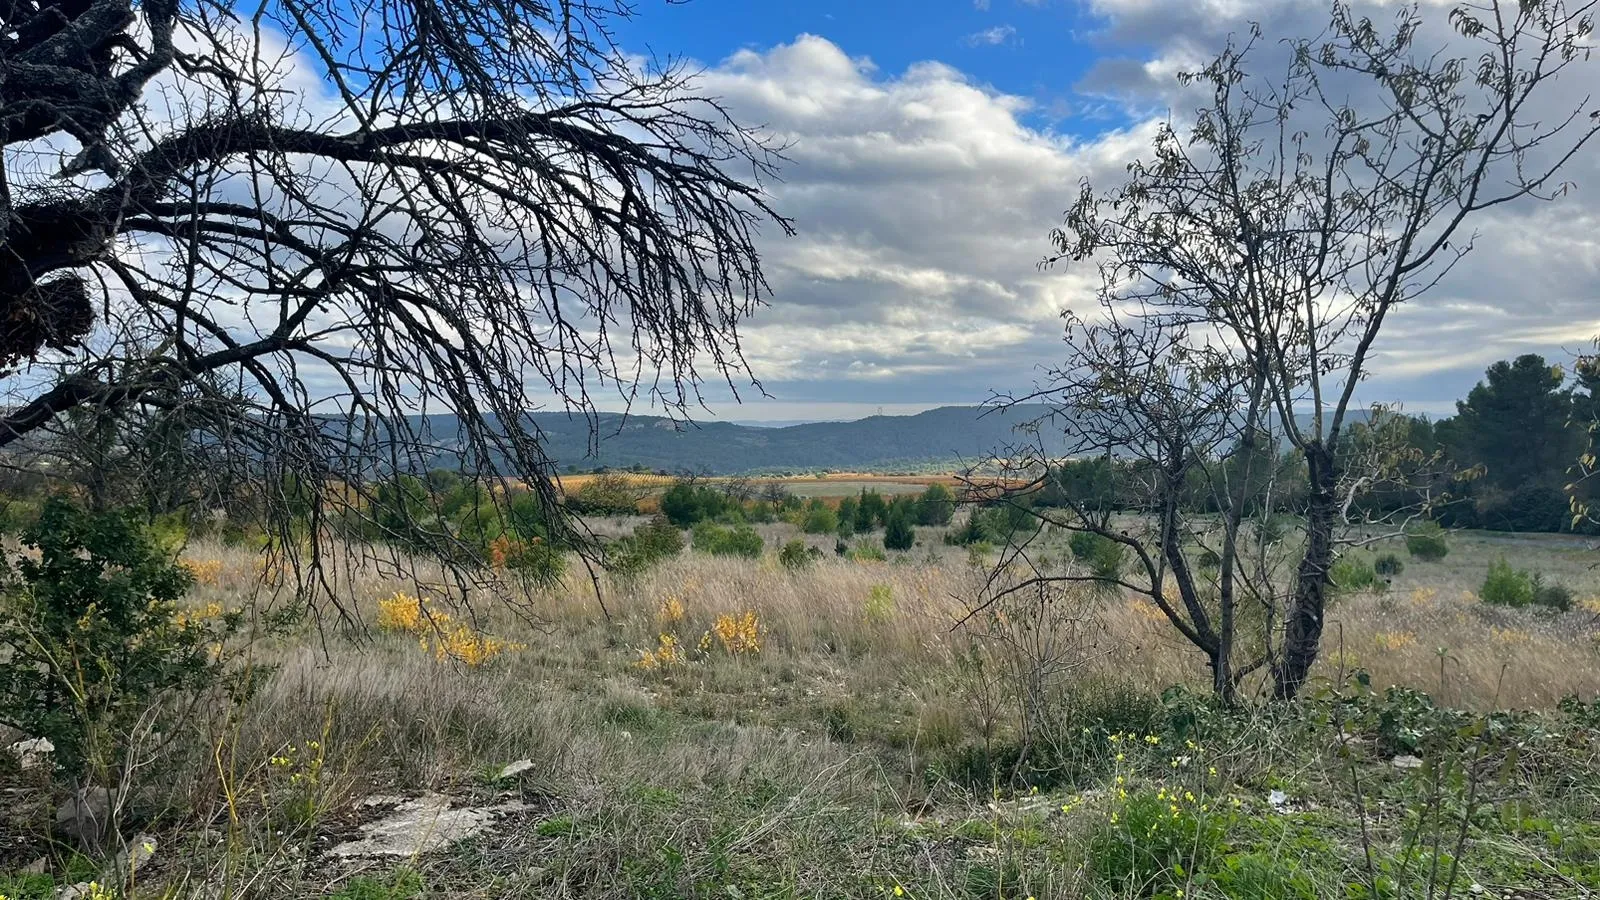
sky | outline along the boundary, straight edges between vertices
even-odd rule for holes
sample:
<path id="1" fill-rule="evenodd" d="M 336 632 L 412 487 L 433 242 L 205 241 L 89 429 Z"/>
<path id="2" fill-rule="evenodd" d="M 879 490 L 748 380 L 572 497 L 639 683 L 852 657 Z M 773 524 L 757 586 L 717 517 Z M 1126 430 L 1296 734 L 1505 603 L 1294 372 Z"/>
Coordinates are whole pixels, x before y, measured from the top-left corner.
<path id="1" fill-rule="evenodd" d="M 748 358 L 768 397 L 741 390 L 742 404 L 713 390 L 706 416 L 732 420 L 834 419 L 982 401 L 994 392 L 1026 392 L 1040 376 L 1040 367 L 1065 358 L 1060 312 L 1093 304 L 1094 272 L 1038 266 L 1050 249 L 1048 235 L 1084 178 L 1109 187 L 1146 148 L 1156 123 L 1187 115 L 1173 77 L 1256 20 L 1272 35 L 1313 35 L 1325 21 L 1327 3 L 1311 0 L 948 0 L 944 2 L 641 0 L 616 37 L 627 52 L 685 58 L 702 69 L 701 88 L 723 99 L 742 122 L 763 126 L 786 143 L 788 160 L 772 197 L 799 232 L 787 239 L 770 228 L 760 244 L 774 295 L 742 331 Z M 1448 413 L 1493 361 L 1532 351 L 1558 362 L 1585 348 L 1600 328 L 1600 152 L 1588 152 L 1570 167 L 1570 192 L 1557 203 L 1504 209 L 1478 222 L 1478 249 L 1444 283 L 1387 324 L 1359 400 L 1401 404 L 1412 412 Z M 1564 86 L 1578 100 L 1585 86 Z"/>

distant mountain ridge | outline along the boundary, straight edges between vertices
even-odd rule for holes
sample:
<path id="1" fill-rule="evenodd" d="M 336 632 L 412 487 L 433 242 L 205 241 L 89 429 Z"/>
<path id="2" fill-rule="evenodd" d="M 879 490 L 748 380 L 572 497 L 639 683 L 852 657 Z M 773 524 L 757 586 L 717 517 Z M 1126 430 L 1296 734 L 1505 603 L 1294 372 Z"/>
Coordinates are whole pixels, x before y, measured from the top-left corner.
<path id="1" fill-rule="evenodd" d="M 691 423 L 658 416 L 598 413 L 598 429 L 591 435 L 590 420 L 565 413 L 532 413 L 527 420 L 542 432 L 544 450 L 562 470 L 642 467 L 652 471 L 689 472 L 720 475 L 828 471 L 891 472 L 942 471 L 979 463 L 1025 441 L 1016 427 L 1042 417 L 1050 409 L 1043 405 L 1024 405 L 1005 410 L 976 406 L 944 406 L 911 415 L 876 415 L 853 421 L 827 421 L 780 426 L 716 422 Z M 419 424 L 435 441 L 460 430 L 454 416 L 436 415 Z M 1072 452 L 1059 425 L 1043 434 L 1044 451 L 1055 458 Z M 458 461 L 443 455 L 434 464 L 453 469 Z M 1352 423 L 1366 420 L 1365 410 L 1350 415 Z M 1308 416 L 1296 417 L 1308 425 Z"/>
<path id="2" fill-rule="evenodd" d="M 642 466 L 646 469 L 721 474 L 817 471 L 903 471 L 945 469 L 978 462 L 1018 440 L 1015 427 L 1046 411 L 1041 405 L 1003 411 L 974 406 L 946 406 L 907 416 L 873 416 L 853 421 L 794 424 L 779 427 L 721 422 L 688 423 L 657 416 L 600 413 L 596 435 L 592 436 L 588 419 L 561 413 L 533 413 L 528 420 L 543 433 L 545 451 L 562 470 Z M 452 416 L 430 416 L 425 429 L 436 437 L 456 431 Z M 598 441 L 598 451 L 591 454 L 593 436 Z M 451 466 L 453 460 L 439 459 L 439 465 Z"/>

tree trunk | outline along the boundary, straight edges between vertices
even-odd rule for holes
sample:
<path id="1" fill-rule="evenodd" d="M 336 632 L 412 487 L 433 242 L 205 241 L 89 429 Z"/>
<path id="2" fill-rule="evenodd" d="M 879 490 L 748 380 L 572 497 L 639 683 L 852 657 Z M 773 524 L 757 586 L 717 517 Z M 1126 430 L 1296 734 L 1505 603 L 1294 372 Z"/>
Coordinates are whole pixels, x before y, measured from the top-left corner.
<path id="1" fill-rule="evenodd" d="M 1295 589 L 1286 618 L 1282 658 L 1276 669 L 1274 691 L 1276 700 L 1292 700 L 1301 690 L 1319 653 L 1324 621 L 1324 612 L 1333 554 L 1333 531 L 1338 510 L 1336 491 L 1337 477 L 1333 455 L 1320 443 L 1307 446 L 1305 450 L 1310 486 L 1306 522 L 1306 550 L 1297 571 Z"/>

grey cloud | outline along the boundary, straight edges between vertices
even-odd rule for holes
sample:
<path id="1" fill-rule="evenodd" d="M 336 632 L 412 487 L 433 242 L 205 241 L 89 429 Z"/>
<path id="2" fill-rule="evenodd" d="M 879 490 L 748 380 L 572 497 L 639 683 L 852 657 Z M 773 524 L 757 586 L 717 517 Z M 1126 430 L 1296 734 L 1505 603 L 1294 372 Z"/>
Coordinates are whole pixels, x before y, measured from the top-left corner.
<path id="1" fill-rule="evenodd" d="M 1276 36 L 1317 34 L 1328 6 L 1320 0 L 1093 0 L 1103 26 L 1095 40 L 1122 48 L 1093 68 L 1078 90 L 1122 102 L 1134 125 L 1074 141 L 1024 125 L 1028 101 L 977 86 L 951 67 L 929 62 L 900 73 L 880 73 L 821 38 L 806 36 L 762 54 L 743 54 L 709 74 L 715 89 L 747 120 L 769 122 L 793 143 L 792 162 L 775 197 L 800 225 L 800 237 L 768 245 L 776 297 L 747 330 L 755 370 L 774 391 L 840 399 L 971 400 L 993 389 L 1026 389 L 1038 368 L 1062 357 L 1060 309 L 1093 307 L 1094 272 L 1080 269 L 1039 272 L 1047 236 L 1084 178 L 1107 187 L 1123 176 L 1125 163 L 1147 152 L 1153 123 L 1170 115 L 1179 120 L 1199 102 L 1181 91 L 1174 77 L 1259 20 L 1266 32 L 1259 56 L 1268 72 L 1285 62 Z M 1576 188 L 1556 203 L 1511 205 L 1477 221 L 1477 247 L 1433 293 L 1400 311 L 1379 340 L 1373 378 L 1359 389 L 1364 401 L 1417 401 L 1431 408 L 1447 408 L 1496 359 L 1532 350 L 1556 357 L 1582 346 L 1600 323 L 1600 153 L 1590 151 L 1567 171 Z M 1398 7 L 1373 3 L 1374 18 L 1384 22 Z M 1447 33 L 1440 21 L 1423 36 L 1438 41 Z"/>

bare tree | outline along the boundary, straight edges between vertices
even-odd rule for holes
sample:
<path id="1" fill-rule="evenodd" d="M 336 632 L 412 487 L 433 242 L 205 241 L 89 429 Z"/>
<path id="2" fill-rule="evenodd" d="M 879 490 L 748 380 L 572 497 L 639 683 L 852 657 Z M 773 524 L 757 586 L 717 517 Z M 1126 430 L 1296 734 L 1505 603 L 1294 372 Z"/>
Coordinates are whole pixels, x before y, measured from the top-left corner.
<path id="1" fill-rule="evenodd" d="M 769 480 L 761 487 L 760 498 L 763 502 L 770 504 L 774 514 L 779 513 L 790 495 L 789 489 L 783 482 L 775 480 Z"/>
<path id="2" fill-rule="evenodd" d="M 0 127 L 5 143 L 0 202 L 0 364 L 11 403 L 0 419 L 0 448 L 24 441 L 71 409 L 202 408 L 189 424 L 253 463 L 269 494 L 296 483 L 318 528 L 333 501 L 358 509 L 372 479 L 431 466 L 442 455 L 472 474 L 519 478 L 554 507 L 551 466 L 526 415 L 547 402 L 592 416 L 597 389 L 630 403 L 644 394 L 673 411 L 697 400 L 706 373 L 735 387 L 746 375 L 736 327 L 766 293 L 753 236 L 762 221 L 788 231 L 762 189 L 778 160 L 775 148 L 696 90 L 691 73 L 675 62 L 645 65 L 618 50 L 610 28 L 632 8 L 622 0 L 381 0 L 359 10 L 305 0 L 21 0 L 0 4 Z M 201 404 L 205 377 L 219 373 L 238 382 L 245 402 Z"/>
<path id="3" fill-rule="evenodd" d="M 1075 352 L 1072 368 L 1051 370 L 1038 392 L 1005 401 L 1012 405 L 1044 402 L 1050 410 L 1024 429 L 1040 439 L 1047 430 L 1063 430 L 1073 454 L 1088 457 L 1110 455 L 1121 474 L 1115 493 L 1060 491 L 1059 506 L 1035 502 L 1061 473 L 1060 462 L 1048 456 L 1043 439 L 1006 449 L 1003 475 L 990 489 L 1006 502 L 1021 504 L 1040 527 L 1019 532 L 1004 548 L 989 582 L 995 597 L 1053 582 L 1095 582 L 1129 591 L 1154 605 L 1207 660 L 1217 696 L 1234 702 L 1240 681 L 1268 661 L 1273 586 L 1271 542 L 1261 539 L 1275 509 L 1277 435 L 1271 430 L 1264 372 L 1241 369 L 1222 347 L 1194 339 L 1190 327 L 1170 317 L 1137 315 L 1126 321 L 1107 296 L 1104 321 L 1091 324 L 1069 316 L 1068 335 Z M 1127 550 L 1132 562 L 1113 567 L 1087 560 L 1060 573 L 1037 564 L 1045 535 L 1052 529 L 1093 535 Z M 1252 621 L 1247 661 L 1238 661 L 1241 620 Z M 1033 575 L 1019 581 L 1009 574 L 1020 563 Z M 1255 520 L 1254 544 L 1244 525 Z M 1116 516 L 1117 508 L 1134 510 L 1132 515 Z"/>
<path id="4" fill-rule="evenodd" d="M 1273 661 L 1274 693 L 1285 700 L 1299 693 L 1319 652 L 1331 565 L 1352 479 L 1341 467 L 1359 383 L 1367 373 L 1384 322 L 1398 306 L 1416 301 L 1442 280 L 1474 245 L 1469 223 L 1483 211 L 1518 200 L 1553 198 L 1565 189 L 1556 176 L 1595 136 L 1600 120 L 1587 97 L 1561 99 L 1554 91 L 1582 76 L 1572 69 L 1588 60 L 1595 3 L 1552 0 L 1460 4 L 1437 19 L 1410 5 L 1385 29 L 1337 1 L 1323 36 L 1286 41 L 1289 59 L 1276 79 L 1253 75 L 1252 57 L 1265 54 L 1259 29 L 1181 81 L 1204 98 L 1189 128 L 1162 127 L 1149 160 L 1131 165 L 1128 182 L 1103 194 L 1086 184 L 1055 237 L 1060 260 L 1099 263 L 1103 279 L 1101 300 L 1159 331 L 1178 329 L 1176 340 L 1225 352 L 1246 386 L 1260 383 L 1274 423 L 1303 461 L 1308 480 L 1303 543 L 1284 616 L 1281 651 Z M 1074 343 L 1070 371 L 1084 351 Z"/>

